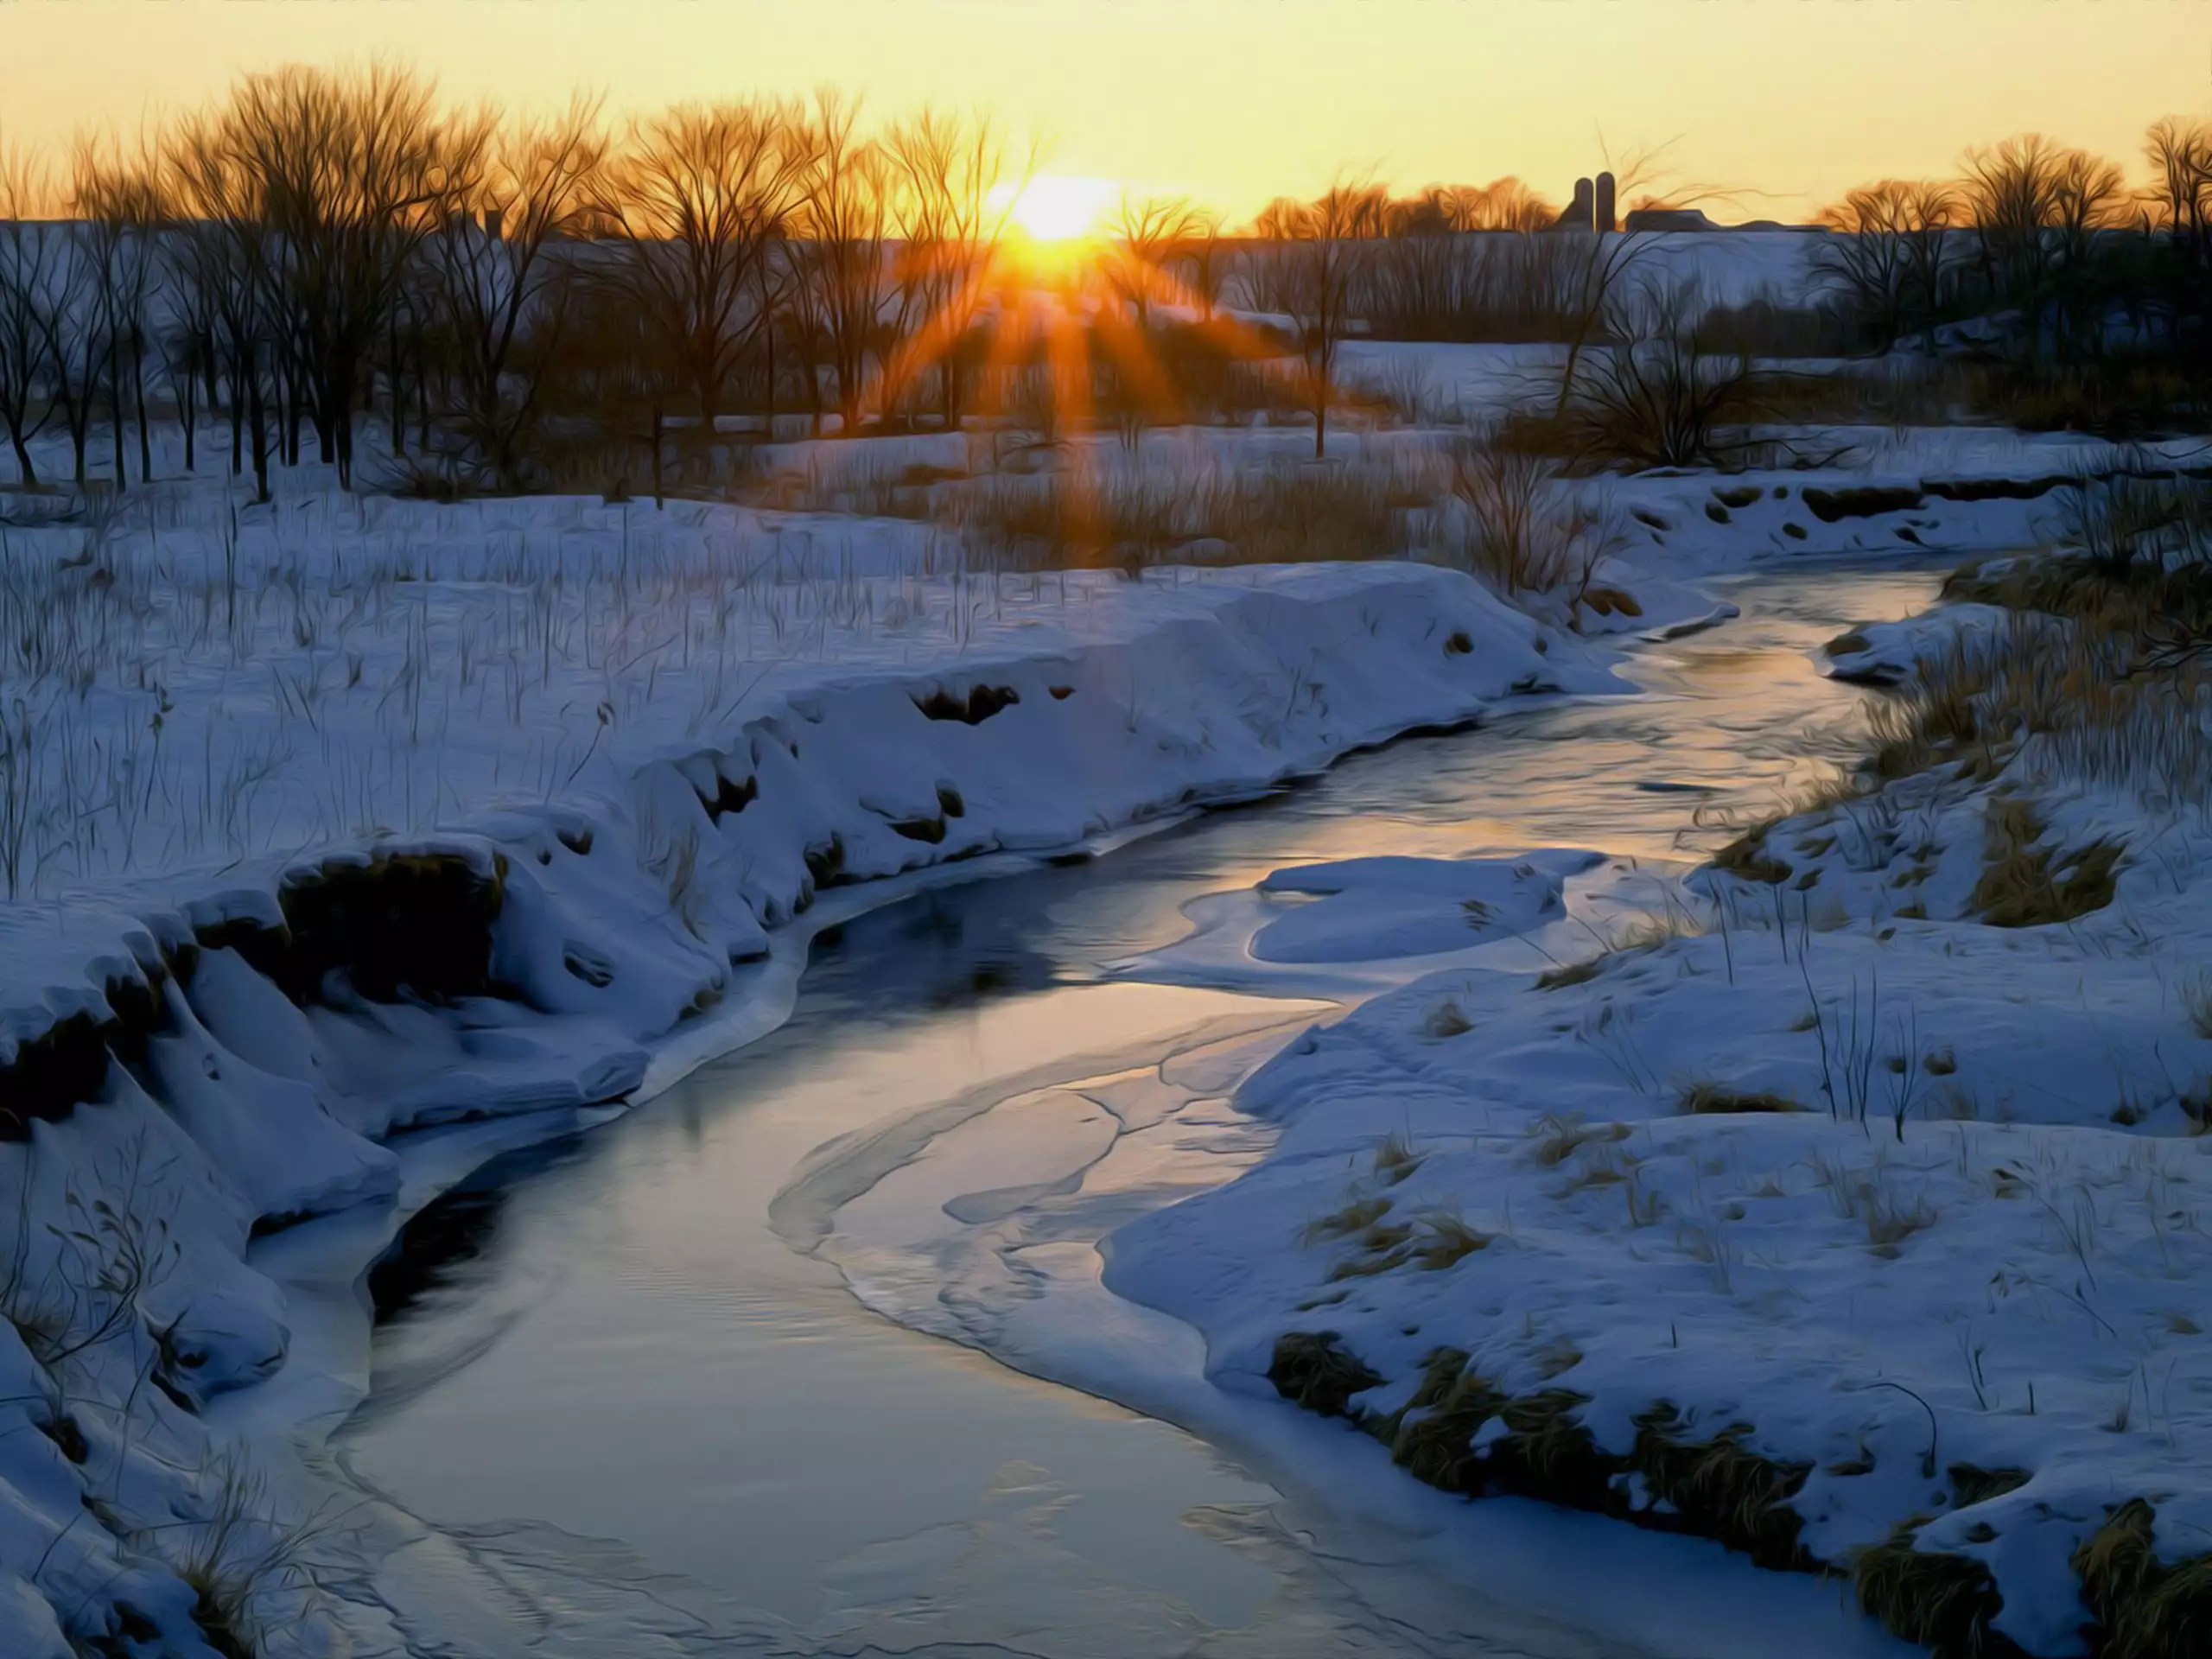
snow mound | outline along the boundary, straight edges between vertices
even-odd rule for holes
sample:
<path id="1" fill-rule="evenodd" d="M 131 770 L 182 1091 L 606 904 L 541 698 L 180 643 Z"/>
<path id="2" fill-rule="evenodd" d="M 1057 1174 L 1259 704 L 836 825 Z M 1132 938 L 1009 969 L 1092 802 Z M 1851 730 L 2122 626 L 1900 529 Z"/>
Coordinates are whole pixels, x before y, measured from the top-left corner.
<path id="1" fill-rule="evenodd" d="M 1921 664 L 1937 659 L 1960 645 L 1969 645 L 1976 637 L 1987 638 L 2005 625 L 2010 613 L 1995 606 L 1965 603 L 1944 607 L 1941 611 L 1897 621 L 1865 624 L 1829 642 L 1818 665 L 1821 672 L 1837 679 L 1885 687 L 1901 685 L 1914 677 Z"/>
<path id="2" fill-rule="evenodd" d="M 1297 867 L 1274 872 L 1258 885 L 1263 894 L 1308 896 L 1308 899 L 1263 926 L 1251 942 L 1251 953 L 1262 960 L 1285 963 L 1344 962 L 1439 954 L 1529 931 L 1556 917 L 1560 912 L 1565 879 L 1601 861 L 1602 854 L 1548 851 L 1518 859 L 1433 860 L 1410 857 L 1373 857 Z"/>

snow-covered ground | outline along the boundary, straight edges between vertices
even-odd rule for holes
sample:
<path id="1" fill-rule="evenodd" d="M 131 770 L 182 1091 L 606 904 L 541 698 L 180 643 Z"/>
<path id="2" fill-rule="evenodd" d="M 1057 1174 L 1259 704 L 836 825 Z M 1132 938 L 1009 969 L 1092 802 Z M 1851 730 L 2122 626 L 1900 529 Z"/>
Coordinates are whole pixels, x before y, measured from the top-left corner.
<path id="1" fill-rule="evenodd" d="M 1880 470 L 1639 479 L 1604 487 L 1631 528 L 1603 574 L 1605 608 L 1502 599 L 1462 572 L 1409 562 L 1041 574 L 978 565 L 929 523 L 671 502 L 663 510 L 565 498 L 444 505 L 337 494 L 310 477 L 257 507 L 208 480 L 59 520 L 48 497 L 15 497 L 0 555 L 1 1167 L 16 1190 L 0 1359 L 0 1592 L 30 1655 L 106 1640 L 207 1652 L 199 1630 L 305 1652 L 328 1643 L 300 1557 L 329 1533 L 269 1433 L 341 1409 L 359 1379 L 325 1370 L 360 1333 L 292 1331 L 281 1293 L 243 1261 L 252 1233 L 354 1205 L 391 1222 L 461 1170 L 410 1164 L 410 1131 L 533 1113 L 550 1133 L 629 1100 L 771 1022 L 796 970 L 791 924 L 834 886 L 1082 842 L 1255 791 L 1408 728 L 1465 721 L 1517 694 L 1618 690 L 1599 634 L 1715 620 L 1694 579 L 1761 560 L 1886 549 L 2002 550 L 2033 540 L 2046 489 L 1959 490 L 1959 477 L 2046 480 L 2102 453 L 2078 442 L 1982 454 L 1904 447 Z M 1764 918 L 1765 889 L 1718 903 L 1731 924 L 1534 993 L 1525 958 L 1618 868 L 1553 849 L 1490 868 L 1352 866 L 1282 874 L 1245 954 L 1263 975 L 1470 944 L 1508 954 L 1380 999 L 1268 1065 L 1241 1098 L 1282 1131 L 1251 1175 L 1119 1235 L 1111 1287 L 1197 1324 L 1217 1380 L 1262 1389 L 1280 1335 L 1325 1327 L 1383 1379 L 1362 1404 L 1394 1409 L 1440 1344 L 1464 1348 L 1499 1389 L 1576 1389 L 1602 1450 L 1658 1399 L 1749 1424 L 1770 1459 L 1846 1461 L 1837 1439 L 1863 1437 L 1872 1473 L 1808 1480 L 1803 1545 L 1827 1560 L 1934 1501 L 1906 1447 L 1920 1408 L 1949 1414 L 1970 1377 L 1980 1421 L 1937 1421 L 1945 1463 L 2033 1469 L 2037 1481 L 1923 1535 L 1997 1567 L 2009 1632 L 2049 1653 L 2069 1589 L 2014 1592 L 2079 1535 L 2093 1479 L 2129 1484 L 2187 1417 L 2183 1316 L 2154 1342 L 2160 1274 L 2190 1268 L 2185 1144 L 2149 1138 L 2183 1122 L 2177 1080 L 2201 1058 L 2149 991 L 2174 962 L 2112 929 L 2155 906 L 2154 939 L 2189 939 L 2183 874 L 2139 849 L 2112 911 L 2063 934 L 1986 939 L 1956 915 L 1954 875 L 1928 878 L 1922 918 L 1853 931 L 1882 881 L 1837 835 L 1830 877 Z M 1794 1095 L 1797 1114 L 1678 1116 L 1683 1092 Z M 1224 464 L 1300 441 L 1287 433 L 1153 435 Z M 2108 1080 L 2145 1107 L 2139 1135 L 2115 1137 L 2085 1102 Z M 2004 1368 L 2050 1364 L 2054 1380 L 2023 1428 Z M 223 1431 L 241 1397 L 286 1401 L 242 1446 Z M 791 446 L 767 470 L 834 467 L 824 446 Z M 1401 434 L 1347 439 L 1346 465 L 1408 445 Z M 1848 1311 L 1887 1277 L 1902 1282 L 1878 1319 Z M 1367 1167 L 1391 1128 L 1412 1161 Z"/>

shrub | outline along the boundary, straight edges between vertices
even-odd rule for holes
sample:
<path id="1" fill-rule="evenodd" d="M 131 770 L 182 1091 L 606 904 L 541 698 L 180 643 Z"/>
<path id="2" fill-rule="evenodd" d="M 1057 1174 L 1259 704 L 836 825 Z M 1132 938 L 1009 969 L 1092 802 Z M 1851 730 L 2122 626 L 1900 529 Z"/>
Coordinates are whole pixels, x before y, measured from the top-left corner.
<path id="1" fill-rule="evenodd" d="M 1466 512 L 1464 557 L 1471 568 L 1504 596 L 1526 592 L 1562 594 L 1573 604 L 1586 594 L 1599 561 L 1623 545 L 1625 537 L 1618 515 L 1599 510 L 1580 496 L 1564 492 L 1557 464 L 1536 455 L 1487 442 L 1469 440 L 1447 449 L 1451 493 Z"/>
<path id="2" fill-rule="evenodd" d="M 1694 327 L 1678 316 L 1666 315 L 1647 335 L 1583 353 L 1567 391 L 1560 436 L 1571 455 L 1592 467 L 1632 470 L 1723 466 L 1740 462 L 1749 445 L 1741 426 L 1751 365 L 1747 354 L 1720 355 L 1709 350 Z"/>

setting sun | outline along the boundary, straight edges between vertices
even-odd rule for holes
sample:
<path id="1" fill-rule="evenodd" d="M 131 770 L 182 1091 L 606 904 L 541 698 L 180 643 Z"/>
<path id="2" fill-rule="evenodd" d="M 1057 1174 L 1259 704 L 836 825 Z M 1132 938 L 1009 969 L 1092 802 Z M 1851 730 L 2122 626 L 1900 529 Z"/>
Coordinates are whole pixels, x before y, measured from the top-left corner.
<path id="1" fill-rule="evenodd" d="M 1046 243 L 1069 241 L 1094 231 L 1116 190 L 1110 181 L 1094 177 L 1039 175 L 1023 188 L 1013 209 L 1013 220 L 1031 240 Z"/>

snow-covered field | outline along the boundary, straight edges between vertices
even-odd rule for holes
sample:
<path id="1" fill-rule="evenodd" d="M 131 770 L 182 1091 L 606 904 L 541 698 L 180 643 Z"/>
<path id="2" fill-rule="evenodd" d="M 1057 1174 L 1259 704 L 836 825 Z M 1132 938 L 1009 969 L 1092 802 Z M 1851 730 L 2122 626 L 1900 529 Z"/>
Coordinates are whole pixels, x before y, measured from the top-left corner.
<path id="1" fill-rule="evenodd" d="M 278 1432 L 328 1423 L 360 1387 L 333 1361 L 364 1334 L 294 1333 L 281 1293 L 243 1260 L 254 1232 L 358 1205 L 385 1230 L 452 1176 L 409 1164 L 410 1131 L 531 1114 L 569 1128 L 762 1029 L 790 990 L 792 922 L 832 887 L 975 859 L 1052 852 L 1255 791 L 1410 728 L 1465 721 L 1519 694 L 1617 692 L 1605 635 L 1718 620 L 1695 580 L 1761 560 L 1886 550 L 2001 550 L 2035 541 L 2052 479 L 2102 453 L 2079 442 L 1957 443 L 1888 433 L 1872 469 L 1643 478 L 1603 486 L 1630 528 L 1586 603 L 1498 595 L 1464 572 L 1409 561 L 1071 572 L 1001 569 L 921 519 L 558 498 L 441 505 L 340 494 L 311 477 L 255 507 L 209 480 L 63 515 L 55 496 L 14 496 L 0 544 L 0 1166 L 15 1190 L 0 1364 L 0 1615 L 41 1659 L 102 1640 L 199 1654 L 213 1631 L 274 1651 L 340 1649 L 305 1563 L 334 1534 Z M 2191 1027 L 2197 822 L 2089 796 L 2051 809 L 2053 838 L 2132 824 L 2113 904 L 2063 928 L 1997 931 L 1967 917 L 1990 791 L 1786 827 L 1791 880 L 1660 885 L 1592 853 L 1541 849 L 1494 865 L 1355 864 L 1278 874 L 1255 900 L 1242 970 L 1294 995 L 1332 966 L 1475 948 L 1482 959 L 1390 992 L 1273 1058 L 1237 1096 L 1266 1144 L 1244 1178 L 1117 1232 L 1108 1287 L 1197 1325 L 1218 1383 L 1272 1397 L 1300 1336 L 1330 1404 L 1364 1414 L 1472 1491 L 1516 1458 L 1572 1500 L 1706 1527 L 1664 1457 L 1726 1444 L 1779 1476 L 1751 1505 L 1783 1564 L 1838 1563 L 1921 1514 L 1923 1549 L 1993 1573 L 2003 1631 L 2037 1653 L 2067 1653 L 2081 1617 L 2067 1556 L 2120 1497 L 2155 1502 L 2160 1557 L 2188 1556 L 2208 1484 L 2190 1464 L 2196 1221 L 2193 1116 L 2212 1044 Z M 1531 945 L 1561 963 L 1632 887 L 1670 933 L 1537 988 Z M 1179 465 L 1233 466 L 1298 435 L 1153 435 Z M 836 446 L 794 446 L 768 461 L 819 493 Z M 1419 434 L 1348 440 L 1344 467 L 1375 464 Z"/>

